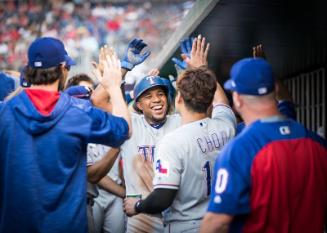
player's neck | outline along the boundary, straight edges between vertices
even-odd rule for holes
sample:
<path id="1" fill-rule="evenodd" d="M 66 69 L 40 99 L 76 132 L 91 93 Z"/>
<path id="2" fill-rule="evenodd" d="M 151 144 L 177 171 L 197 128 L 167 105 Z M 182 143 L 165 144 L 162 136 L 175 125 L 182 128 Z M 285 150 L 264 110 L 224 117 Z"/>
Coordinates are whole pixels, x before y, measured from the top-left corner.
<path id="1" fill-rule="evenodd" d="M 247 109 L 241 114 L 244 121 L 246 125 L 248 125 L 255 121 L 279 115 L 281 115 L 276 106 L 272 105 L 273 106 L 261 106 L 261 108 L 252 108 L 252 107 Z"/>
<path id="2" fill-rule="evenodd" d="M 203 119 L 207 117 L 206 113 L 198 113 L 189 111 L 185 109 L 184 109 L 180 111 L 180 114 L 182 119 L 182 123 L 183 125 L 186 124 Z"/>
<path id="3" fill-rule="evenodd" d="M 49 91 L 58 91 L 58 88 L 59 80 L 56 80 L 54 83 L 50 84 L 33 85 L 29 88 L 34 89 L 39 89 Z"/>

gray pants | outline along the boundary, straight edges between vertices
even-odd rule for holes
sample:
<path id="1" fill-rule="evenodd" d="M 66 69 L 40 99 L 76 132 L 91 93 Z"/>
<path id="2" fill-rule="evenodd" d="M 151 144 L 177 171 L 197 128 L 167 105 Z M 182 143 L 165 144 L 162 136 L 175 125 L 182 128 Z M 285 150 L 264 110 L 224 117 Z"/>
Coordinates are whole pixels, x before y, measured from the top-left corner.
<path id="1" fill-rule="evenodd" d="M 201 220 L 189 220 L 191 221 L 186 221 L 178 222 L 178 221 L 170 223 L 166 223 L 164 229 L 164 233 L 198 233 L 200 229 Z"/>
<path id="2" fill-rule="evenodd" d="M 99 196 L 95 200 L 93 208 L 93 213 L 96 233 L 124 233 L 126 228 L 125 225 L 125 215 L 123 211 L 123 199 L 105 191 L 101 190 Z"/>
<path id="3" fill-rule="evenodd" d="M 93 233 L 97 232 L 95 231 L 95 227 L 93 215 L 92 206 L 94 202 L 93 203 L 93 198 L 87 198 L 87 213 L 88 229 L 88 233 Z"/>

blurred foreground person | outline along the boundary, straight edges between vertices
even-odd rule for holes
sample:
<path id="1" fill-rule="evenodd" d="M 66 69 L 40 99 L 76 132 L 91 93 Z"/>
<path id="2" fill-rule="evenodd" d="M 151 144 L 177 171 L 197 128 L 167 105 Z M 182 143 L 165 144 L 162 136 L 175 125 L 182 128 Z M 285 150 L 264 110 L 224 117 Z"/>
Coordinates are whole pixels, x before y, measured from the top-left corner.
<path id="1" fill-rule="evenodd" d="M 281 233 L 297 232 L 306 233 L 319 233 L 323 232 L 327 206 L 327 158 L 326 141 L 292 119 L 288 119 L 278 111 L 275 98 L 273 76 L 271 67 L 263 58 L 248 58 L 235 63 L 231 70 L 231 79 L 224 84 L 225 89 L 232 91 L 234 106 L 244 120 L 246 127 L 240 134 L 225 147 L 216 161 L 214 173 L 215 175 L 209 207 L 201 226 L 201 233 L 216 232 L 249 232 L 254 233 L 258 232 Z"/>
<path id="2" fill-rule="evenodd" d="M 112 100 L 112 115 L 91 106 L 88 101 L 78 99 L 61 92 L 67 77 L 69 68 L 76 63 L 68 55 L 61 41 L 53 38 L 46 37 L 35 40 L 28 49 L 28 66 L 25 71 L 25 78 L 32 86 L 24 90 L 19 94 L 6 102 L 0 104 L 0 152 L 0 232 L 67 232 L 74 233 L 87 232 L 86 205 L 86 153 L 87 143 L 99 143 L 118 148 L 129 136 L 130 117 L 120 89 L 121 78 L 120 63 L 115 56 L 108 56 L 104 65 L 104 73 L 101 81 Z"/>

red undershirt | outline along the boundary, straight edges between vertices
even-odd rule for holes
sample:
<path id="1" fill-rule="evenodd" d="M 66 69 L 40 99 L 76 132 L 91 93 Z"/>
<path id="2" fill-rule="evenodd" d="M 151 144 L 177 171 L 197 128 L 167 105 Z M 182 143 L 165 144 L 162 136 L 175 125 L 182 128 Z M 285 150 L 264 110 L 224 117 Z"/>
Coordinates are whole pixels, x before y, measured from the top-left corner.
<path id="1" fill-rule="evenodd" d="M 29 89 L 25 89 L 26 93 L 38 111 L 43 115 L 50 115 L 50 114 L 54 108 L 61 94 L 57 91 L 50 91 L 38 89 L 34 89 L 28 88 Z"/>

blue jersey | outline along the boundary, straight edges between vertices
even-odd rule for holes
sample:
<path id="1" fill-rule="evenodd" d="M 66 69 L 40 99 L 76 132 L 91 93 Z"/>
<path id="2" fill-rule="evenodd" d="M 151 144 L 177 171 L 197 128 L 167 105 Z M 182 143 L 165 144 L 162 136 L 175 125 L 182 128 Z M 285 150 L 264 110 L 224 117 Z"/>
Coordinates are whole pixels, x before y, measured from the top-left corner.
<path id="1" fill-rule="evenodd" d="M 229 214 L 235 217 L 230 229 L 230 232 L 322 232 L 326 214 L 327 204 L 327 158 L 326 141 L 306 129 L 300 124 L 292 120 L 278 120 L 272 121 L 256 121 L 244 129 L 242 133 L 233 140 L 225 147 L 216 161 L 214 174 L 215 175 L 210 203 L 208 208 L 209 212 Z"/>
<path id="2" fill-rule="evenodd" d="M 0 218 L 0 233 L 25 232 L 44 232 L 48 233 L 57 232 L 83 233 L 87 232 L 86 204 L 86 150 L 88 141 L 115 147 L 120 146 L 128 136 L 128 126 L 125 120 L 111 115 L 91 106 L 86 101 L 70 97 L 66 94 L 61 94 L 52 112 L 48 115 L 40 114 L 24 91 L 9 101 L 0 104 Z"/>
<path id="3" fill-rule="evenodd" d="M 15 87 L 15 83 L 14 79 L 13 79 L 4 73 L 2 72 L 0 72 L 0 101 L 3 101 L 6 96 L 11 92 L 14 91 Z"/>

